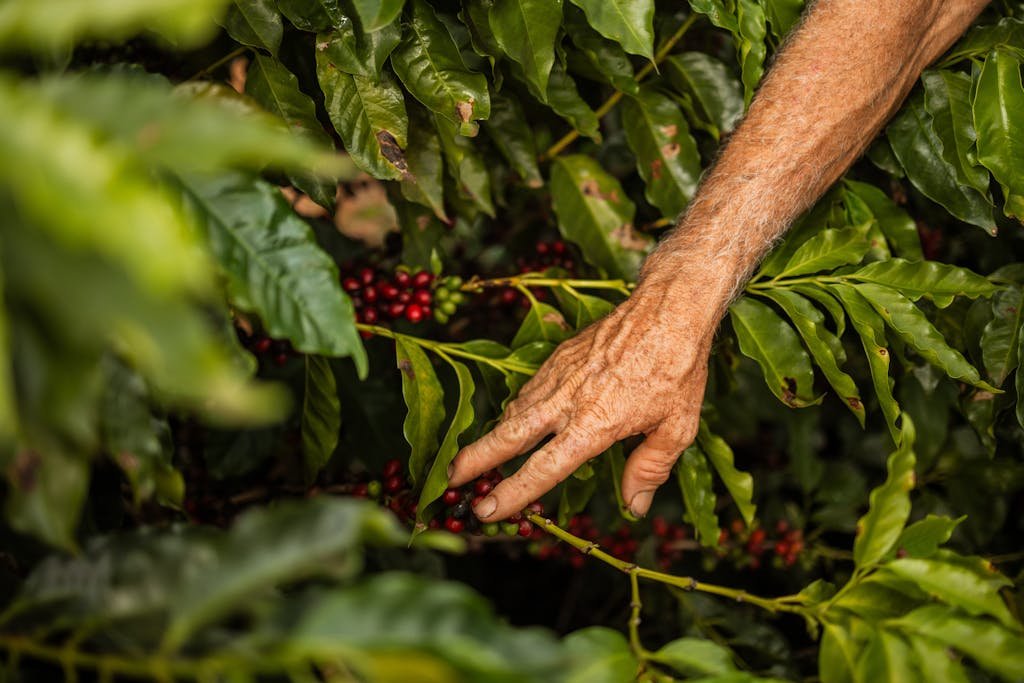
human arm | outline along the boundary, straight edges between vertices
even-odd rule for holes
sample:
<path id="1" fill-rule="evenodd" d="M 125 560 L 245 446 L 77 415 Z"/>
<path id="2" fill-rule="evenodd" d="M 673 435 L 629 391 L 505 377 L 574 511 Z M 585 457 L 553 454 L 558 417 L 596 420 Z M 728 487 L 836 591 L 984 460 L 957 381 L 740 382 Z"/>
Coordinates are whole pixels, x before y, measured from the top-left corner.
<path id="1" fill-rule="evenodd" d="M 986 4 L 988 0 L 895 0 L 885 3 L 856 0 L 818 0 L 786 45 L 753 101 L 751 109 L 700 188 L 679 225 L 646 260 L 635 293 L 607 317 L 560 346 L 505 411 L 499 426 L 457 455 L 449 475 L 456 486 L 530 449 L 551 433 L 556 435 L 475 508 L 482 520 L 502 519 L 524 507 L 618 440 L 638 433 L 647 436 L 628 458 L 621 491 L 635 516 L 647 513 L 656 488 L 667 479 L 679 454 L 692 442 L 698 426 L 711 341 L 727 306 L 765 253 L 799 214 L 809 207 L 853 162 L 900 104 L 924 67 L 945 51 Z"/>

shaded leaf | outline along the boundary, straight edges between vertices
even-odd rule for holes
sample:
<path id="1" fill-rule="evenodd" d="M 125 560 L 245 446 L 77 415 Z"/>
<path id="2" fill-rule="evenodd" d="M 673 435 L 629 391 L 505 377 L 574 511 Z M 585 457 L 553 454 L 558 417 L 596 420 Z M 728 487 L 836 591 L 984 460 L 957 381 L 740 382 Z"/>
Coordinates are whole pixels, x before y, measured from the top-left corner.
<path id="1" fill-rule="evenodd" d="M 562 21 L 562 0 L 495 0 L 488 11 L 489 25 L 493 36 L 503 53 L 521 65 L 528 81 L 540 92 L 546 92 L 550 72 L 555 60 L 555 45 Z"/>
<path id="2" fill-rule="evenodd" d="M 491 217 L 495 216 L 494 204 L 491 197 L 492 189 L 487 166 L 479 146 L 474 141 L 459 134 L 455 125 L 445 118 L 436 115 L 434 119 L 439 135 L 445 163 L 449 173 L 457 183 L 459 190 L 467 195 L 476 207 Z"/>
<path id="3" fill-rule="evenodd" d="M 933 119 L 924 106 L 924 94 L 918 93 L 910 98 L 901 111 L 889 124 L 886 133 L 890 145 L 912 184 L 923 194 L 944 207 L 957 218 L 980 227 L 993 234 L 996 229 L 992 214 L 991 201 L 975 189 L 963 183 L 957 168 L 949 164 L 942 155 L 942 143 L 935 131 Z"/>
<path id="4" fill-rule="evenodd" d="M 297 351 L 330 356 L 351 356 L 361 377 L 367 372 L 367 359 L 356 330 L 352 303 L 340 288 L 338 272 L 333 260 L 317 246 L 311 228 L 297 217 L 277 190 L 268 184 L 237 173 L 228 173 L 216 177 L 190 176 L 181 178 L 183 193 L 199 214 L 212 250 L 227 276 L 229 297 L 238 308 L 257 312 L 269 336 L 289 339 Z"/>
<path id="5" fill-rule="evenodd" d="M 664 74 L 676 92 L 687 98 L 690 106 L 716 140 L 733 130 L 744 113 L 742 86 L 723 63 L 703 52 L 686 52 L 668 57 L 662 68 Z"/>
<path id="6" fill-rule="evenodd" d="M 448 220 L 444 204 L 443 172 L 444 168 L 440 139 L 432 117 L 416 105 L 409 109 L 409 140 L 405 155 L 408 171 L 401 181 L 401 194 L 411 201 L 431 209 L 436 217 L 444 221 Z M 421 261 L 419 265 L 426 268 L 425 263 Z M 414 264 L 404 261 L 408 266 Z"/>
<path id="7" fill-rule="evenodd" d="M 977 129 L 977 143 L 978 161 L 988 169 L 1003 188 L 1005 215 L 1024 220 L 1024 172 L 1019 161 L 1024 157 L 1024 125 L 1015 113 L 1024 110 L 1024 88 L 1021 81 L 1021 58 L 1010 50 L 996 49 L 986 58 L 976 82 L 973 104 L 974 122 Z"/>
<path id="8" fill-rule="evenodd" d="M 834 269 L 844 265 L 859 263 L 867 253 L 871 246 L 867 236 L 872 225 L 867 224 L 839 230 L 833 229 L 825 229 L 802 244 L 793 254 L 776 278 L 793 277 Z"/>
<path id="9" fill-rule="evenodd" d="M 459 438 L 473 423 L 475 415 L 472 401 L 475 387 L 469 368 L 461 363 L 445 358 L 453 368 L 457 377 L 458 391 L 457 407 L 435 458 L 428 471 L 418 500 L 416 533 L 420 533 L 426 526 L 426 521 L 429 517 L 427 510 L 430 505 L 440 498 L 448 486 L 448 468 L 459 449 Z"/>
<path id="10" fill-rule="evenodd" d="M 339 0 L 277 0 L 278 7 L 282 14 L 297 28 L 304 31 L 316 32 L 323 31 L 343 23 L 345 19 L 340 4 Z"/>
<path id="11" fill-rule="evenodd" d="M 230 36 L 241 44 L 265 49 L 276 57 L 280 46 L 283 34 L 282 21 L 275 0 L 232 0 L 222 23 Z"/>
<path id="12" fill-rule="evenodd" d="M 757 510 L 752 500 L 753 494 L 753 478 L 749 473 L 738 470 L 734 464 L 734 455 L 732 450 L 724 439 L 712 433 L 706 422 L 701 420 L 697 437 L 697 442 L 709 461 L 722 480 L 733 499 L 748 526 L 752 523 Z"/>
<path id="13" fill-rule="evenodd" d="M 947 70 L 929 71 L 923 73 L 921 79 L 925 89 L 925 107 L 932 117 L 934 132 L 942 143 L 942 154 L 947 163 L 957 169 L 959 179 L 985 196 L 989 194 L 990 177 L 986 169 L 979 165 L 975 147 L 977 139 L 970 95 L 972 85 L 970 75 Z"/>
<path id="14" fill-rule="evenodd" d="M 534 134 L 517 99 L 506 94 L 495 94 L 492 99 L 491 117 L 484 125 L 484 129 L 502 155 L 528 186 L 534 188 L 542 186 L 544 182 L 537 164 L 537 152 L 534 139 Z"/>
<path id="15" fill-rule="evenodd" d="M 395 207 L 400 229 L 402 233 L 402 263 L 414 269 L 431 270 L 438 246 L 445 232 L 445 228 L 433 213 L 424 207 L 410 202 L 396 202 Z"/>
<path id="16" fill-rule="evenodd" d="M 923 297 L 929 298 L 940 307 L 948 306 L 954 296 L 965 296 L 972 298 L 991 295 L 997 291 L 997 286 L 987 279 L 965 268 L 932 261 L 909 261 L 902 259 L 890 259 L 869 264 L 863 268 L 845 276 L 847 279 L 882 285 L 896 289 L 914 302 Z"/>
<path id="17" fill-rule="evenodd" d="M 558 156 L 553 162 L 550 179 L 553 205 L 557 216 L 561 234 L 580 248 L 586 260 L 606 273 L 609 277 L 634 278 L 651 243 L 649 236 L 638 234 L 633 227 L 635 208 L 616 179 L 603 170 L 593 158 L 580 155 Z"/>
<path id="18" fill-rule="evenodd" d="M 570 0 L 583 10 L 590 25 L 608 39 L 618 42 L 627 52 L 645 57 L 652 60 L 654 56 L 654 32 L 653 28 L 654 8 L 654 0 Z"/>
<path id="19" fill-rule="evenodd" d="M 992 301 L 993 318 L 985 325 L 980 341 L 983 361 L 986 371 L 994 386 L 1001 387 L 1007 378 L 1019 365 L 1020 358 L 1019 353 L 1021 330 L 1024 325 L 1024 291 L 1019 287 L 1013 286 L 998 292 Z"/>
<path id="20" fill-rule="evenodd" d="M 570 658 L 570 666 L 564 678 L 566 683 L 618 683 L 634 679 L 640 666 L 627 642 L 621 633 L 605 627 L 591 627 L 570 633 L 563 642 Z"/>
<path id="21" fill-rule="evenodd" d="M 761 368 L 769 388 L 782 402 L 791 407 L 802 407 L 816 403 L 820 400 L 813 397 L 813 372 L 810 360 L 792 327 L 766 305 L 748 297 L 743 297 L 730 306 L 729 313 L 742 353 L 756 361 Z"/>
<path id="22" fill-rule="evenodd" d="M 567 34 L 595 71 L 616 89 L 628 94 L 635 94 L 639 88 L 630 58 L 618 43 L 605 39 L 588 24 L 584 14 L 576 7 L 565 5 L 564 27 Z"/>
<path id="23" fill-rule="evenodd" d="M 915 485 L 913 444 L 915 439 L 914 428 L 909 416 L 903 413 L 900 435 L 900 441 L 896 451 L 889 456 L 887 463 L 887 480 L 872 491 L 869 497 L 869 508 L 866 514 L 858 520 L 856 538 L 854 544 L 854 561 L 858 567 L 870 566 L 882 559 L 898 540 L 908 519 L 911 506 L 909 492 Z"/>
<path id="24" fill-rule="evenodd" d="M 679 672 L 691 676 L 728 674 L 737 670 L 732 660 L 732 653 L 725 647 L 709 640 L 688 637 L 674 640 L 650 655 L 654 661 L 668 665 Z"/>
<path id="25" fill-rule="evenodd" d="M 923 260 L 923 256 L 920 239 L 915 221 L 880 189 L 872 185 L 844 178 L 843 187 L 854 194 L 869 208 L 895 255 L 911 260 Z"/>
<path id="26" fill-rule="evenodd" d="M 403 426 L 404 435 L 411 448 L 408 465 L 413 487 L 417 489 L 427 473 L 430 460 L 438 452 L 438 434 L 445 417 L 444 393 L 430 360 L 419 346 L 401 336 L 395 338 L 397 366 L 401 373 L 403 398 L 408 411 Z"/>
<path id="27" fill-rule="evenodd" d="M 386 61 L 401 39 L 401 28 L 397 22 L 387 24 L 376 30 L 370 31 L 360 30 L 349 17 L 344 16 L 333 30 L 318 34 L 316 40 L 316 51 L 323 54 L 320 58 L 343 72 L 377 81 L 381 76 L 381 71 Z"/>
<path id="28" fill-rule="evenodd" d="M 305 387 L 301 423 L 302 448 L 307 481 L 312 481 L 330 459 L 337 445 L 341 427 L 340 406 L 334 374 L 327 359 L 316 355 L 305 355 Z"/>
<path id="29" fill-rule="evenodd" d="M 682 455 L 675 467 L 676 478 L 681 490 L 688 518 L 693 525 L 696 539 L 704 546 L 711 548 L 717 547 L 719 534 L 718 519 L 715 511 L 716 497 L 712 485 L 712 479 L 706 456 L 698 445 L 691 445 Z"/>
<path id="30" fill-rule="evenodd" d="M 466 67 L 458 48 L 444 24 L 440 21 L 431 6 L 424 0 L 411 0 L 409 23 L 401 43 L 391 56 L 391 63 L 396 73 L 409 92 L 426 107 L 456 125 L 461 135 L 476 135 L 477 129 L 476 120 L 488 119 L 490 111 L 490 101 L 487 80 L 482 74 L 472 72 Z"/>
<path id="31" fill-rule="evenodd" d="M 680 214 L 694 195 L 702 171 L 700 158 L 695 141 L 683 116 L 673 101 L 653 88 L 644 86 L 636 96 L 627 96 L 622 103 L 622 120 L 627 141 L 637 158 L 637 169 L 645 183 L 645 196 L 666 217 L 674 218 Z"/>
<path id="32" fill-rule="evenodd" d="M 352 0 L 352 3 L 364 31 L 373 32 L 390 25 L 397 19 L 405 3 L 405 0 Z"/>
<path id="33" fill-rule="evenodd" d="M 867 299 L 879 314 L 901 339 L 925 359 L 953 378 L 989 391 L 999 391 L 982 380 L 977 370 L 957 351 L 948 345 L 943 337 L 916 305 L 897 291 L 891 288 L 871 283 L 854 285 L 857 291 Z"/>

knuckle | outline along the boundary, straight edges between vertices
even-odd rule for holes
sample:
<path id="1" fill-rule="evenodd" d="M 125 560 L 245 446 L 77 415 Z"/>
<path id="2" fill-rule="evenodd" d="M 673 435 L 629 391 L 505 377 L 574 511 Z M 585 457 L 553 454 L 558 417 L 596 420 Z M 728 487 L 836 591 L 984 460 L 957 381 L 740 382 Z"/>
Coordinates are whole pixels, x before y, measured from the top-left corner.
<path id="1" fill-rule="evenodd" d="M 649 456 L 637 461 L 634 468 L 634 472 L 637 478 L 645 483 L 659 485 L 667 481 L 671 473 L 673 467 L 676 461 L 676 457 L 651 457 Z"/>

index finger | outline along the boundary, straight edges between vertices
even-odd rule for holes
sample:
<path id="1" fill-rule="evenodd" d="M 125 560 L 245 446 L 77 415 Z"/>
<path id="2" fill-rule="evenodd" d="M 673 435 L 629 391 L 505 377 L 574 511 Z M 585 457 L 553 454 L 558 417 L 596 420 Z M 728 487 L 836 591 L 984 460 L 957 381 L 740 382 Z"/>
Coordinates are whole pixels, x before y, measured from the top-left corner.
<path id="1" fill-rule="evenodd" d="M 475 442 L 464 447 L 453 460 L 448 469 L 449 485 L 455 487 L 463 485 L 483 473 L 532 448 L 551 432 L 558 416 L 553 406 L 547 401 L 530 407 L 520 414 L 501 422 L 491 431 Z"/>

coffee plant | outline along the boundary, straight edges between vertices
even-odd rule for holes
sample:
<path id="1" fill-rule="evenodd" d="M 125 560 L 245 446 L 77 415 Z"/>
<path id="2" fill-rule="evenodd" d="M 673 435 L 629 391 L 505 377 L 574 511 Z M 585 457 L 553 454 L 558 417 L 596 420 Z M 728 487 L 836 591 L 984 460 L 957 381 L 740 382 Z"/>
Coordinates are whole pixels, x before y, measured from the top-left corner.
<path id="1" fill-rule="evenodd" d="M 519 461 L 453 489 L 446 472 L 458 449 L 482 435 L 557 345 L 628 298 L 644 256 L 694 196 L 700 177 L 748 107 L 768 62 L 802 14 L 802 0 L 206 0 L 89 2 L 0 0 L 0 473 L 0 681 L 610 681 L 1014 681 L 1024 679 L 1024 601 L 1016 587 L 1024 576 L 1024 370 L 1024 86 L 1024 3 L 995 2 L 953 48 L 929 69 L 864 158 L 793 226 L 731 306 L 715 343 L 700 430 L 645 520 L 631 517 L 618 488 L 631 439 L 586 464 L 545 497 L 502 523 L 480 524 L 471 510 Z"/>

